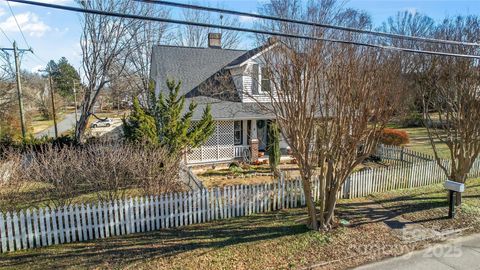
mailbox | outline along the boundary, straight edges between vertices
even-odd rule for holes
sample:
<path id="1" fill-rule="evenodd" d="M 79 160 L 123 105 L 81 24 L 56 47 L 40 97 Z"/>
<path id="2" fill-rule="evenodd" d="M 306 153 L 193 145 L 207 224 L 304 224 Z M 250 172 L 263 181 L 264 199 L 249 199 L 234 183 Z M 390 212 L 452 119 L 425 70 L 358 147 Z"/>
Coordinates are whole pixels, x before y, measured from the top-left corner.
<path id="1" fill-rule="evenodd" d="M 452 191 L 456 192 L 460 192 L 461 193 L 465 191 L 465 185 L 462 183 L 457 182 L 449 180 L 448 180 L 444 183 L 444 187 L 449 190 Z"/>
<path id="2" fill-rule="evenodd" d="M 449 180 L 448 180 L 444 183 L 444 187 L 448 190 L 449 190 L 449 212 L 448 217 L 450 218 L 454 218 L 455 216 L 455 206 L 454 197 L 455 193 L 461 193 L 465 191 L 465 185 L 462 183 L 457 182 Z"/>

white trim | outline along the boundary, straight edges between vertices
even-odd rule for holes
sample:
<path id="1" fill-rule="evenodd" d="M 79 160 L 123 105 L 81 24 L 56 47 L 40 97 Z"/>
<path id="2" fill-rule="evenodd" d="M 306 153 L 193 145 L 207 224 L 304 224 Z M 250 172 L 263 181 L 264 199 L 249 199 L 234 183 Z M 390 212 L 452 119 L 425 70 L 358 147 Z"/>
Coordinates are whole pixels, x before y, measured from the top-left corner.
<path id="1" fill-rule="evenodd" d="M 248 145 L 248 120 L 238 120 L 236 121 L 241 121 L 243 122 L 242 126 L 243 124 L 243 145 L 246 146 Z"/>
<path id="2" fill-rule="evenodd" d="M 277 42 L 273 44 L 262 50 L 256 54 L 247 59 L 241 63 L 233 66 L 229 66 L 224 69 L 229 69 L 238 68 L 243 66 L 249 61 L 257 58 L 262 54 L 270 50 L 274 47 L 278 46 L 280 43 L 281 42 Z"/>
<path id="3" fill-rule="evenodd" d="M 250 140 L 252 141 L 257 140 L 257 135 L 258 137 L 257 131 L 258 133 L 257 128 L 257 123 L 256 119 L 252 119 L 251 123 L 250 136 Z"/>

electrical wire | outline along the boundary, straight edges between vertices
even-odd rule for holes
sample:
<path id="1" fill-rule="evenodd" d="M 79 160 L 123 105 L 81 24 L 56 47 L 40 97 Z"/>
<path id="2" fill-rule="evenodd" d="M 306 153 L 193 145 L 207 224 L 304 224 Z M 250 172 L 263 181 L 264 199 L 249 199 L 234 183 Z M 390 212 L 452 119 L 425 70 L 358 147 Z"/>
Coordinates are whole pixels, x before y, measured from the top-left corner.
<path id="1" fill-rule="evenodd" d="M 391 33 L 376 31 L 341 26 L 302 20 L 282 18 L 273 16 L 238 11 L 227 9 L 209 7 L 191 4 L 187 4 L 168 1 L 156 0 L 135 0 L 133 1 L 155 4 L 171 6 L 175 7 L 200 10 L 242 16 L 263 19 L 285 22 L 306 25 L 327 28 L 338 30 L 346 31 L 385 37 L 404 39 L 416 41 L 454 45 L 475 46 L 480 46 L 480 43 L 474 43 L 450 40 L 437 39 L 433 38 L 415 36 L 411 36 Z"/>
<path id="2" fill-rule="evenodd" d="M 366 43 L 354 41 L 349 41 L 336 39 L 324 38 L 285 33 L 280 32 L 263 30 L 229 26 L 222 25 L 188 21 L 153 17 L 115 12 L 110 12 L 93 9 L 83 8 L 68 6 L 52 4 L 26 0 L 8 0 L 8 1 L 25 4 L 45 7 L 55 9 L 77 12 L 117 17 L 160 22 L 211 28 L 215 28 L 234 31 L 253 33 L 267 35 L 301 39 L 328 42 L 355 45 L 381 49 L 413 53 L 432 55 L 446 56 L 476 59 L 480 59 L 480 55 L 459 54 L 443 52 L 422 50 L 397 47 Z"/>
<path id="3" fill-rule="evenodd" d="M 23 39 L 23 40 L 28 48 L 32 48 L 31 47 L 27 41 L 25 36 L 22 30 L 14 13 L 8 0 L 7 2 L 8 6 L 11 13 L 18 28 L 20 32 Z"/>
<path id="4" fill-rule="evenodd" d="M 1 27 L 0 26 L 0 30 L 9 42 L 11 45 L 12 43 L 12 41 L 11 40 Z"/>

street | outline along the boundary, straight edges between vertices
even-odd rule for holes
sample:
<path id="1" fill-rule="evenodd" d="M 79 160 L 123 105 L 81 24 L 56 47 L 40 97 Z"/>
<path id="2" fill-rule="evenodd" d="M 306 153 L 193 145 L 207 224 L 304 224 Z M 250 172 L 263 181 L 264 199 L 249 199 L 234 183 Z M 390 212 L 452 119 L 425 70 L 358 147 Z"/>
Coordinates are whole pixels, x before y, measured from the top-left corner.
<path id="1" fill-rule="evenodd" d="M 66 114 L 64 119 L 61 121 L 57 123 L 58 130 L 58 134 L 59 136 L 63 133 L 71 129 L 75 128 L 75 113 L 69 113 L 71 114 Z M 52 126 L 42 131 L 35 134 L 35 137 L 38 138 L 45 137 L 43 136 L 54 137 L 55 135 L 55 131 L 54 126 Z"/>
<path id="2" fill-rule="evenodd" d="M 381 270 L 385 269 L 392 270 L 413 270 L 417 269 L 428 270 L 476 270 L 480 269 L 480 234 L 473 235 L 451 240 L 445 243 L 438 244 L 424 250 L 412 252 L 396 258 L 391 258 L 379 262 L 366 265 L 356 268 L 358 270 Z"/>

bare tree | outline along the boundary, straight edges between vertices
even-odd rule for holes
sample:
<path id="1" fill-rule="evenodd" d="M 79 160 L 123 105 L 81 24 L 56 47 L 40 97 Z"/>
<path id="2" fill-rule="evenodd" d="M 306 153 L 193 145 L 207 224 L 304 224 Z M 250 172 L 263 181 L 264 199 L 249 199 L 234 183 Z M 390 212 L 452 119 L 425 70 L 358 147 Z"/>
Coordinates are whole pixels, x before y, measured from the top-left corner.
<path id="1" fill-rule="evenodd" d="M 125 57 L 128 59 L 127 67 L 124 71 L 125 76 L 122 83 L 129 88 L 130 97 L 140 95 L 140 101 L 144 103 L 144 107 L 149 107 L 147 102 L 149 91 L 152 50 L 155 46 L 162 44 L 170 43 L 172 39 L 172 34 L 169 30 L 167 23 L 163 23 L 148 21 L 140 23 L 139 27 L 129 29 L 129 34 L 132 38 L 132 48 Z M 158 5 L 153 5 L 141 2 L 135 2 L 135 14 L 146 16 L 155 17 L 166 18 L 170 17 L 170 11 Z"/>
<path id="2" fill-rule="evenodd" d="M 3 137 L 8 131 L 10 124 L 8 120 L 13 117 L 13 113 L 12 109 L 15 105 L 17 100 L 15 88 L 15 71 L 13 66 L 11 62 L 11 55 L 4 52 L 0 52 L 0 113 L 2 117 L 0 120 L 0 137 Z"/>
<path id="3" fill-rule="evenodd" d="M 428 56 L 423 58 L 419 69 L 418 82 L 421 88 L 424 99 L 424 115 L 429 136 L 438 165 L 443 169 L 448 179 L 465 184 L 469 172 L 480 151 L 480 65 L 478 60 L 464 58 Z M 480 35 L 480 18 L 476 16 L 468 16 L 445 19 L 436 31 L 436 37 L 440 38 L 470 42 L 477 42 Z M 469 54 L 478 53 L 478 47 L 443 45 L 436 45 L 435 49 L 456 53 Z M 450 163 L 444 163 L 439 155 L 439 151 L 435 143 L 435 139 L 448 146 Z M 456 204 L 461 206 L 461 194 L 457 193 Z"/>
<path id="4" fill-rule="evenodd" d="M 187 25 L 189 26 L 181 26 L 177 29 L 177 33 L 174 37 L 174 43 L 181 46 L 204 47 L 207 45 L 208 37 L 208 33 L 214 31 L 222 34 L 222 48 L 234 49 L 237 48 L 241 41 L 241 34 L 238 32 L 221 29 L 209 28 Z M 182 12 L 182 19 L 194 22 L 203 23 L 218 24 L 224 26 L 232 26 L 239 27 L 241 24 L 236 18 L 231 16 L 222 14 L 218 15 L 203 11 L 190 9 L 184 9 Z"/>
<path id="5" fill-rule="evenodd" d="M 309 218 L 308 226 L 313 229 L 329 230 L 332 226 L 334 221 L 334 212 L 338 192 L 353 169 L 374 151 L 381 135 L 381 131 L 394 112 L 395 97 L 392 93 L 397 89 L 395 76 L 399 73 L 397 62 L 388 58 L 393 56 L 377 50 L 361 47 L 295 39 L 282 39 L 269 44 L 270 48 L 264 55 L 262 76 L 266 76 L 270 79 L 272 91 L 266 91 L 271 100 L 268 104 L 256 102 L 273 113 L 299 167 Z M 371 22 L 367 14 L 349 9 L 344 10 L 337 7 L 335 1 L 326 1 L 310 2 L 310 5 L 303 9 L 301 3 L 296 1 L 277 0 L 270 3 L 269 10 L 288 11 L 292 13 L 281 15 L 298 18 L 307 18 L 311 20 L 337 22 L 346 25 L 364 28 L 371 27 Z M 336 33 L 313 27 L 302 27 L 286 24 L 266 24 L 270 27 L 319 37 L 334 36 L 349 40 L 359 40 L 365 38 L 356 34 Z M 320 200 L 320 211 L 317 210 L 313 201 L 311 182 L 318 168 L 321 185 Z"/>
<path id="6" fill-rule="evenodd" d="M 395 56 L 378 50 L 351 46 L 341 46 L 332 53 L 331 61 L 328 65 L 324 74 L 323 84 L 321 88 L 322 104 L 324 108 L 320 113 L 321 117 L 318 122 L 316 138 L 317 142 L 315 151 L 318 155 L 319 176 L 321 185 L 319 210 L 320 224 L 327 229 L 332 226 L 334 219 L 334 212 L 338 193 L 352 171 L 375 151 L 385 125 L 390 121 L 396 110 L 401 96 L 399 80 L 400 67 Z"/>
<path id="7" fill-rule="evenodd" d="M 402 102 L 404 105 L 402 111 L 398 113 L 406 116 L 404 123 L 408 125 L 411 124 L 420 124 L 420 115 L 423 110 L 422 97 L 417 88 L 415 81 L 415 74 L 419 72 L 418 65 L 422 60 L 422 55 L 416 54 L 404 54 L 399 60 L 402 66 L 402 76 L 401 80 L 405 85 L 404 89 L 408 92 Z M 430 17 L 424 14 L 418 12 L 400 11 L 394 16 L 390 17 L 384 22 L 380 28 L 381 31 L 395 34 L 411 36 L 433 37 L 436 25 L 434 20 Z M 382 37 L 378 40 L 384 44 L 415 49 L 423 49 L 425 43 L 421 42 L 396 38 L 388 38 Z"/>
<path id="8" fill-rule="evenodd" d="M 99 95 L 107 84 L 121 74 L 127 63 L 127 59 L 121 56 L 127 55 L 132 50 L 131 41 L 133 36 L 129 34 L 132 29 L 138 29 L 140 22 L 131 19 L 114 17 L 85 13 L 82 20 L 83 26 L 82 38 L 80 44 L 82 49 L 84 74 L 87 82 L 84 90 L 84 94 L 80 118 L 78 122 L 75 135 L 78 141 L 82 141 L 84 136 L 88 121 Z M 79 0 L 78 2 L 85 8 L 114 12 L 127 13 L 133 9 L 134 5 L 131 0 L 119 1 L 108 0 L 90 1 Z"/>

